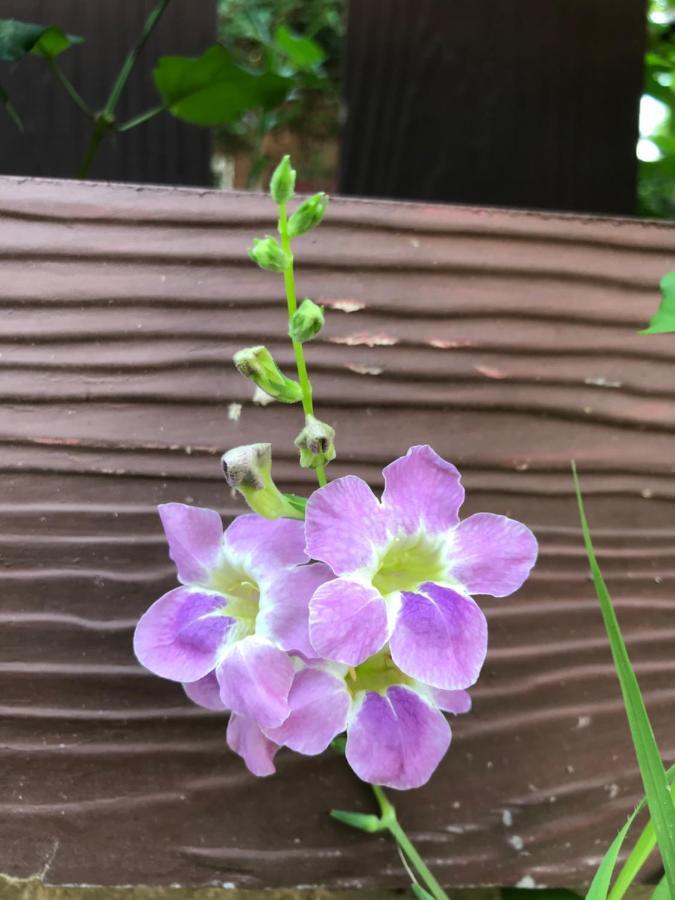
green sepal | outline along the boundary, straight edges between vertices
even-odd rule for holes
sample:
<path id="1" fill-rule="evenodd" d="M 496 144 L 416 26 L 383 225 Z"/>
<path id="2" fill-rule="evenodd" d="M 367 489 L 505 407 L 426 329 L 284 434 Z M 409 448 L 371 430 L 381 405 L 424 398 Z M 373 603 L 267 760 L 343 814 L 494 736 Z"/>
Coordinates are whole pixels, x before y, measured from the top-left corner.
<path id="1" fill-rule="evenodd" d="M 302 496 L 284 493 L 283 496 L 294 509 L 304 518 L 307 502 L 307 498 Z"/>
<path id="2" fill-rule="evenodd" d="M 240 374 L 251 380 L 264 392 L 280 402 L 289 403 L 296 403 L 302 401 L 302 390 L 299 383 L 285 376 L 278 367 L 269 351 L 263 346 L 242 349 L 234 355 L 234 363 Z"/>
<path id="3" fill-rule="evenodd" d="M 277 273 L 285 272 L 290 263 L 290 259 L 288 255 L 274 238 L 267 236 L 262 239 L 254 239 L 253 244 L 249 252 L 249 256 L 260 268 Z"/>
<path id="4" fill-rule="evenodd" d="M 328 196 L 322 192 L 314 195 L 304 201 L 294 212 L 290 217 L 288 223 L 288 231 L 290 238 L 294 238 L 306 233 L 319 225 L 323 219 L 329 201 Z"/>
<path id="5" fill-rule="evenodd" d="M 322 307 L 315 303 L 306 297 L 292 316 L 289 323 L 289 335 L 293 341 L 300 343 L 305 343 L 311 341 L 321 330 L 325 322 L 325 315 Z"/>
<path id="6" fill-rule="evenodd" d="M 384 826 L 380 818 L 372 814 L 365 814 L 341 810 L 334 809 L 330 811 L 331 817 L 351 827 L 370 833 L 374 833 L 383 830 L 387 826 Z"/>
<path id="7" fill-rule="evenodd" d="M 285 155 L 277 166 L 271 178 L 270 185 L 270 193 L 274 201 L 279 205 L 284 205 L 292 199 L 294 195 L 296 173 L 291 164 L 289 155 Z"/>

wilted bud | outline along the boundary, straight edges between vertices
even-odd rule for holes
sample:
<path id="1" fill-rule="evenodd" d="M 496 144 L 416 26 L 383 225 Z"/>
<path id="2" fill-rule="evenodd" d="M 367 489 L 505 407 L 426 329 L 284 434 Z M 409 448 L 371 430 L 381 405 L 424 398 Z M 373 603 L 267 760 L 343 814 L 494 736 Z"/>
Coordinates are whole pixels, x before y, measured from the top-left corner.
<path id="1" fill-rule="evenodd" d="M 274 519 L 282 517 L 303 519 L 303 513 L 296 504 L 290 503 L 274 484 L 271 474 L 271 443 L 260 443 L 233 448 L 222 455 L 221 461 L 227 484 L 241 493 L 251 509 L 265 518 Z"/>
<path id="2" fill-rule="evenodd" d="M 296 172 L 292 167 L 289 155 L 285 155 L 276 168 L 271 178 L 270 185 L 270 193 L 275 202 L 279 205 L 285 204 L 293 198 L 296 178 Z"/>
<path id="3" fill-rule="evenodd" d="M 324 313 L 321 307 L 306 297 L 291 318 L 289 325 L 289 334 L 292 340 L 300 343 L 304 343 L 312 340 L 319 332 L 324 324 Z"/>
<path id="4" fill-rule="evenodd" d="M 249 252 L 249 256 L 257 265 L 266 270 L 274 272 L 284 272 L 289 266 L 290 260 L 288 255 L 274 238 L 267 236 L 263 239 L 254 239 L 252 248 Z"/>
<path id="5" fill-rule="evenodd" d="M 302 391 L 300 385 L 295 381 L 287 377 L 280 371 L 268 349 L 264 346 L 241 349 L 234 355 L 233 360 L 238 371 L 245 377 L 250 379 L 263 391 L 275 399 L 285 403 L 296 403 L 302 399 Z"/>
<path id="6" fill-rule="evenodd" d="M 291 216 L 288 222 L 288 228 L 289 236 L 292 238 L 302 235 L 319 225 L 323 218 L 327 207 L 329 198 L 324 192 L 318 193 L 307 199 L 299 206 Z"/>
<path id="7" fill-rule="evenodd" d="M 317 419 L 312 415 L 307 415 L 305 421 L 305 427 L 294 441 L 295 445 L 300 451 L 300 465 L 305 468 L 316 468 L 320 466 L 324 466 L 335 458 L 336 453 L 334 444 L 335 430 L 327 424 Z"/>

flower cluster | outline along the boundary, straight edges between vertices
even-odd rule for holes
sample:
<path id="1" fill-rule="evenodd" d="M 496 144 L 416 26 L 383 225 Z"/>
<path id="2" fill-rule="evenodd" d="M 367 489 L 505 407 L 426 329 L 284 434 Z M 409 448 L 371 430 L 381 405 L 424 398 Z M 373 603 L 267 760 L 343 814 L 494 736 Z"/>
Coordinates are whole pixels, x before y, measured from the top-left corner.
<path id="1" fill-rule="evenodd" d="M 158 508 L 181 585 L 158 599 L 138 622 L 133 646 L 140 662 L 157 675 L 182 683 L 189 698 L 210 710 L 230 710 L 227 740 L 255 775 L 273 774 L 275 754 L 282 745 L 309 756 L 323 752 L 337 735 L 347 732 L 346 758 L 359 777 L 366 781 L 405 790 L 425 784 L 448 749 L 452 735 L 444 713 L 467 713 L 471 704 L 467 689 L 477 681 L 487 650 L 487 622 L 472 595 L 506 596 L 521 587 L 536 559 L 537 543 L 529 528 L 507 517 L 482 512 L 459 521 L 464 494 L 458 470 L 427 446 L 416 446 L 384 469 L 384 490 L 380 500 L 358 476 L 341 477 L 316 490 L 307 501 L 305 518 L 266 518 L 256 514 L 241 515 L 224 531 L 217 512 L 170 502 Z"/>

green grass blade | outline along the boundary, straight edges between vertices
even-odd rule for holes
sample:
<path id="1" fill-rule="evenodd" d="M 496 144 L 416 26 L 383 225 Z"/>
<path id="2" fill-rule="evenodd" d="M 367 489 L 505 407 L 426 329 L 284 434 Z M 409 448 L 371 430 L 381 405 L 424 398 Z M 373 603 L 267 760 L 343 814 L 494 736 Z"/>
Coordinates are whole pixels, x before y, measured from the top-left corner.
<path id="1" fill-rule="evenodd" d="M 675 811 L 668 788 L 667 777 L 635 674 L 631 664 L 609 593 L 597 562 L 587 521 L 575 465 L 571 464 L 584 541 L 591 571 L 621 688 L 623 699 L 647 801 L 664 867 L 666 879 L 671 898 L 675 900 Z"/>
<path id="2" fill-rule="evenodd" d="M 643 798 L 637 806 L 606 852 L 594 877 L 586 896 L 586 900 L 604 900 L 616 890 L 618 881 L 610 893 L 609 888 L 613 871 L 624 840 L 635 819 L 646 806 L 646 798 Z M 675 784 L 675 765 L 667 770 L 666 777 L 673 791 Z M 637 874 L 637 868 L 634 872 L 633 877 Z"/>
<path id="3" fill-rule="evenodd" d="M 667 881 L 665 875 L 657 885 L 651 896 L 651 900 L 669 900 L 669 893 Z"/>
<path id="4" fill-rule="evenodd" d="M 656 835 L 651 818 L 645 826 L 627 859 L 620 871 L 609 895 L 609 900 L 621 900 L 635 879 L 656 845 Z M 671 783 L 670 788 L 671 796 L 675 802 L 675 765 L 666 772 L 668 779 Z"/>

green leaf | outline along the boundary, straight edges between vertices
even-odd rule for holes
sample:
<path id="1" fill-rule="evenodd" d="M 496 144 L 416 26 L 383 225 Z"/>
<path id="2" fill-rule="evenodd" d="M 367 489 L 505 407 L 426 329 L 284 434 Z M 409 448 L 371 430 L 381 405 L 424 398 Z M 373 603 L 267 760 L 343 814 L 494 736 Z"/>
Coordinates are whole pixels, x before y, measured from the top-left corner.
<path id="1" fill-rule="evenodd" d="M 651 900 L 670 900 L 670 897 L 666 877 L 664 876 L 659 883 L 658 883 L 651 896 Z"/>
<path id="2" fill-rule="evenodd" d="M 610 596 L 596 558 L 588 525 L 575 465 L 571 464 L 584 541 L 594 584 L 621 688 L 626 713 L 646 796 L 671 894 L 675 899 L 675 810 L 670 794 L 668 780 L 635 673 L 632 667 Z"/>
<path id="3" fill-rule="evenodd" d="M 83 39 L 78 36 L 65 34 L 63 30 L 56 26 L 47 26 L 15 20 L 0 20 L 0 60 L 12 62 L 18 61 L 28 54 L 32 52 L 47 58 L 53 58 L 74 44 L 81 43 Z"/>
<path id="4" fill-rule="evenodd" d="M 293 508 L 304 515 L 307 503 L 307 498 L 301 496 L 285 493 L 287 494 L 283 494 L 284 498 L 290 503 Z"/>
<path id="5" fill-rule="evenodd" d="M 432 894 L 426 890 L 420 885 L 416 882 L 412 882 L 411 887 L 413 894 L 420 900 L 435 900 Z"/>
<path id="6" fill-rule="evenodd" d="M 304 71 L 311 71 L 319 67 L 325 60 L 325 54 L 322 48 L 312 39 L 298 35 L 293 32 L 284 25 L 280 25 L 275 31 L 274 42 L 277 48 L 294 64 L 297 69 Z"/>
<path id="7" fill-rule="evenodd" d="M 20 131 L 24 131 L 23 123 L 5 88 L 0 83 L 0 102 L 5 108 L 10 117 Z"/>
<path id="8" fill-rule="evenodd" d="M 675 271 L 671 271 L 664 276 L 660 281 L 661 303 L 657 312 L 652 318 L 648 327 L 639 333 L 644 334 L 667 333 L 675 332 Z"/>
<path id="9" fill-rule="evenodd" d="M 292 80 L 272 73 L 255 74 L 237 64 L 231 54 L 220 44 L 208 48 L 200 57 L 169 56 L 161 57 L 153 72 L 156 86 L 172 114 L 185 121 L 195 125 L 208 126 L 231 123 L 238 119 L 247 111 L 257 109 L 269 109 L 279 105 L 286 99 L 292 87 Z"/>
<path id="10" fill-rule="evenodd" d="M 58 56 L 72 46 L 83 42 L 83 38 L 79 36 L 67 34 L 59 26 L 53 26 L 46 29 L 32 49 L 32 53 L 48 59 L 52 59 Z"/>
<path id="11" fill-rule="evenodd" d="M 610 893 L 610 900 L 621 900 L 637 876 L 640 870 L 651 854 L 656 844 L 656 837 L 653 823 L 649 819 L 619 873 Z M 675 766 L 666 773 L 671 785 L 670 790 L 672 799 L 675 803 Z"/>

